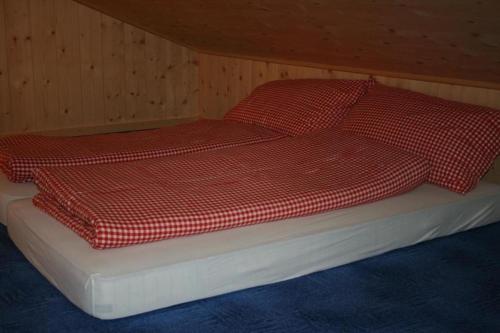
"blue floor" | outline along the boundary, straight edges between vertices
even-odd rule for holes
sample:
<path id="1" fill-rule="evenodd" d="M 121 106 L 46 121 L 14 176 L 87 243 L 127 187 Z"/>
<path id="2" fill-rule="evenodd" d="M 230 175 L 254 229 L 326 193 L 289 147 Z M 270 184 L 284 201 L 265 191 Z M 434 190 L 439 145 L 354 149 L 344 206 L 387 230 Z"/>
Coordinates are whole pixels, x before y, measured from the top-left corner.
<path id="1" fill-rule="evenodd" d="M 500 222 L 490 226 L 396 251 L 370 259 L 277 284 L 261 287 L 182 305 L 124 319 L 103 321 L 88 316 L 71 304 L 34 269 L 15 248 L 4 227 L 0 227 L 0 332 L 204 332 L 496 332 L 500 332 Z"/>

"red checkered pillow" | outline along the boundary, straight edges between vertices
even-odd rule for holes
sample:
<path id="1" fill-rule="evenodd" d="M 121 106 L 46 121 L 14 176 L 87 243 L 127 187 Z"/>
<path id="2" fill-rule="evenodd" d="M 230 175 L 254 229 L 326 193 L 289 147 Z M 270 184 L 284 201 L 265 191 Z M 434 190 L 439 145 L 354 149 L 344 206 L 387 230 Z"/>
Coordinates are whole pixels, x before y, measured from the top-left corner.
<path id="1" fill-rule="evenodd" d="M 428 181 L 460 193 L 465 193 L 471 190 L 488 170 L 496 157 L 500 152 L 500 111 L 485 107 L 454 102 L 409 91 L 376 84 L 359 102 L 345 118 L 342 129 L 399 147 L 425 158 L 431 162 L 431 171 Z"/>
<path id="2" fill-rule="evenodd" d="M 330 127 L 339 124 L 346 112 L 365 93 L 371 81 L 353 80 L 298 79 L 296 80 L 281 80 L 268 82 L 258 87 L 246 98 L 226 114 L 225 119 L 262 126 L 290 135 L 299 135 L 320 129 Z"/>

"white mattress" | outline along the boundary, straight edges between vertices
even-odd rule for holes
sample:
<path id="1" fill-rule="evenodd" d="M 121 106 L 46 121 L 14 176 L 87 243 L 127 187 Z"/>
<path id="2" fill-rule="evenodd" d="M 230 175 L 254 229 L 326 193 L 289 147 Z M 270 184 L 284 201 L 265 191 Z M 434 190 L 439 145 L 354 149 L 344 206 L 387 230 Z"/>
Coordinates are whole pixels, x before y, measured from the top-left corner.
<path id="1" fill-rule="evenodd" d="M 317 215 L 206 234 L 111 250 L 95 250 L 69 229 L 35 208 L 29 200 L 16 201 L 10 205 L 8 231 L 13 241 L 37 269 L 68 298 L 84 311 L 98 318 L 109 319 L 128 316 L 185 302 L 288 279 L 355 261 L 391 250 L 500 220 L 500 187 L 482 182 L 477 189 L 465 196 L 460 195 L 429 185 L 424 185 L 406 194 L 374 203 Z"/>
<path id="2" fill-rule="evenodd" d="M 16 200 L 24 199 L 33 197 L 38 191 L 36 186 L 32 183 L 13 183 L 8 180 L 4 174 L 0 172 L 0 223 L 7 225 L 7 208 L 10 203 Z"/>

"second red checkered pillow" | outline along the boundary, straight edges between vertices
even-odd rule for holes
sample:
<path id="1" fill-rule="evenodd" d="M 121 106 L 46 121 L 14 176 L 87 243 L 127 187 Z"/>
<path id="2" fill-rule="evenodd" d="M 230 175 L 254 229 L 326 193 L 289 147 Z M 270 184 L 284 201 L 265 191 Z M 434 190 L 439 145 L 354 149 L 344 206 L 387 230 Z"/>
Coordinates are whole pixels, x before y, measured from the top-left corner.
<path id="1" fill-rule="evenodd" d="M 226 114 L 224 119 L 262 126 L 289 135 L 300 135 L 320 129 L 331 127 L 340 123 L 345 114 L 358 100 L 366 91 L 372 81 L 356 80 L 310 79 L 297 79 L 295 80 L 281 80 L 268 82 L 258 87 L 246 98 Z"/>
<path id="2" fill-rule="evenodd" d="M 491 166 L 496 157 L 500 152 L 500 110 L 445 100 L 406 90 L 389 87 L 377 83 L 358 103 L 349 113 L 343 122 L 342 129 L 396 146 L 425 158 L 431 162 L 430 182 L 460 193 L 464 193 L 470 191 Z"/>

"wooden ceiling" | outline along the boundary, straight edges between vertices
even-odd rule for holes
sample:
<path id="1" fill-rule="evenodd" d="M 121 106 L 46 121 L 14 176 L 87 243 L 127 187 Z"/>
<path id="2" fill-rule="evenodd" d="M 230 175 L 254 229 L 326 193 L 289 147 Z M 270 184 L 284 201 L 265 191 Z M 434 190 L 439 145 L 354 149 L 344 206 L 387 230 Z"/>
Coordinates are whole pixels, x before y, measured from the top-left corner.
<path id="1" fill-rule="evenodd" d="M 500 0 L 249 0 L 78 0 L 83 3 L 116 18 L 202 52 L 215 54 L 319 66 L 378 74 L 395 75 L 404 77 L 441 78 L 445 81 L 500 88 Z"/>

